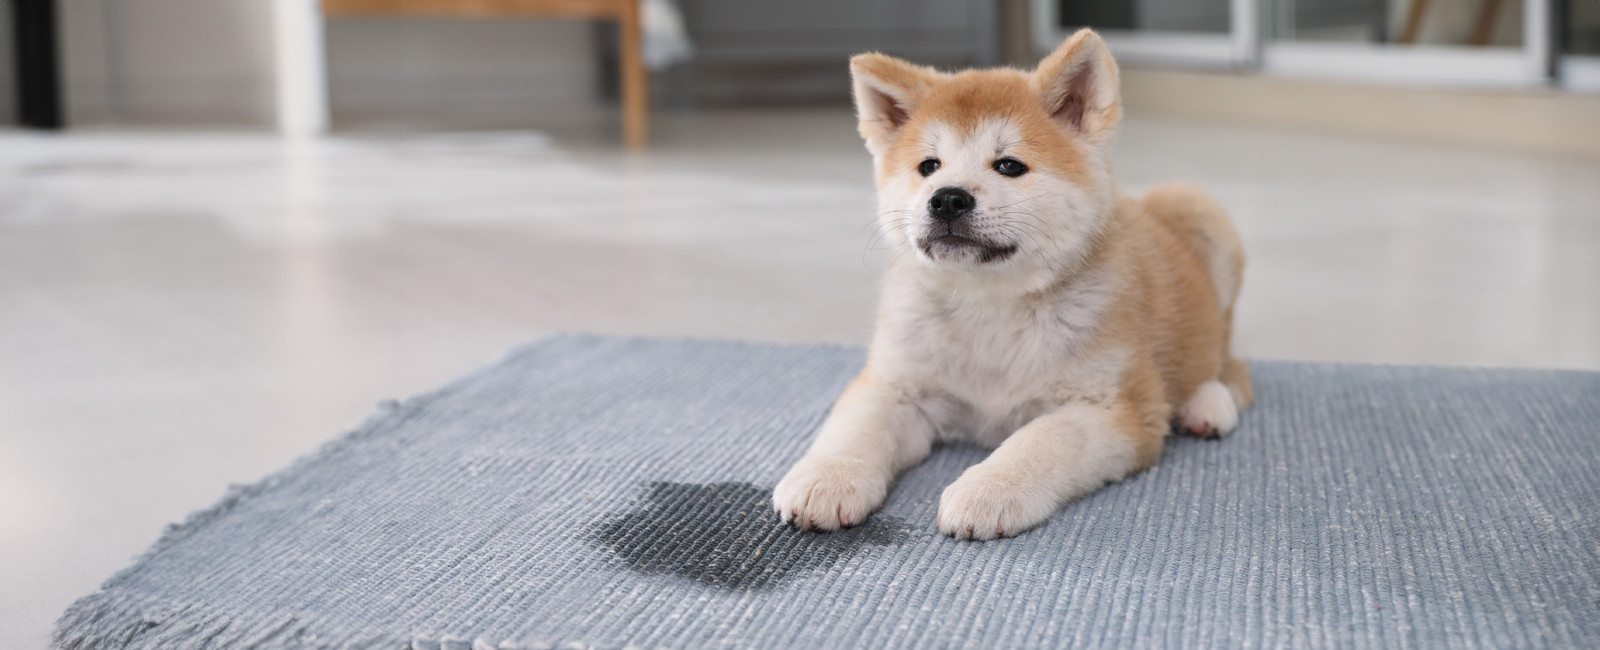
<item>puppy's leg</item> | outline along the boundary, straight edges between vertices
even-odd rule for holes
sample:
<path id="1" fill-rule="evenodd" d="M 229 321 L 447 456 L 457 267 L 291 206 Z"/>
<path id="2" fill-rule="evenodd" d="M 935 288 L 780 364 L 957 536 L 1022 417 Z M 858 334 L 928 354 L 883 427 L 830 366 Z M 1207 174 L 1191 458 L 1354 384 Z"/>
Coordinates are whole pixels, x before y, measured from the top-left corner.
<path id="1" fill-rule="evenodd" d="M 1227 388 L 1233 397 L 1238 411 L 1242 413 L 1252 407 L 1255 399 L 1249 368 L 1247 363 L 1239 359 L 1229 358 L 1224 362 L 1224 366 L 1219 378 L 1220 382 Z"/>
<path id="2" fill-rule="evenodd" d="M 1019 429 L 984 461 L 971 467 L 942 493 L 937 524 L 942 533 L 961 539 L 985 540 L 1016 535 L 1050 518 L 1062 504 L 1155 463 L 1159 453 L 1163 433 L 1151 433 L 1126 407 L 1074 404 L 1038 418 Z"/>
<path id="3" fill-rule="evenodd" d="M 1247 363 L 1231 355 L 1231 343 L 1233 308 L 1223 310 L 1221 355 L 1224 360 L 1217 378 L 1203 383 L 1177 411 L 1179 427 L 1190 433 L 1202 437 L 1220 437 L 1230 434 L 1237 425 L 1239 416 L 1254 404 L 1253 387 Z"/>
<path id="4" fill-rule="evenodd" d="M 864 372 L 840 397 L 805 456 L 784 477 L 773 491 L 773 505 L 784 521 L 805 529 L 832 530 L 861 523 L 867 515 L 881 506 L 895 475 L 928 457 L 934 436 L 933 427 L 906 394 L 886 385 Z"/>

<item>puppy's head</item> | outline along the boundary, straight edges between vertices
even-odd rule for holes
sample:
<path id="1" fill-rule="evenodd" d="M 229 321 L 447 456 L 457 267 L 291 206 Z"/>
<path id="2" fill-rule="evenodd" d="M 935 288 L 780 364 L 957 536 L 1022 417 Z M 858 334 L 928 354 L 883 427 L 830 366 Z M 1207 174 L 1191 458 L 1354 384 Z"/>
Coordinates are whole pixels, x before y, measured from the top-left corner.
<path id="1" fill-rule="evenodd" d="M 1009 69 L 978 70 L 947 74 L 877 53 L 856 56 L 850 61 L 860 132 L 874 158 L 879 192 L 880 226 L 891 241 L 910 248 L 923 262 L 939 268 L 970 272 L 1062 268 L 1087 251 L 1111 209 L 1113 190 L 1108 159 L 1120 112 L 1117 67 L 1100 38 L 1090 30 L 1080 30 L 1030 73 Z"/>

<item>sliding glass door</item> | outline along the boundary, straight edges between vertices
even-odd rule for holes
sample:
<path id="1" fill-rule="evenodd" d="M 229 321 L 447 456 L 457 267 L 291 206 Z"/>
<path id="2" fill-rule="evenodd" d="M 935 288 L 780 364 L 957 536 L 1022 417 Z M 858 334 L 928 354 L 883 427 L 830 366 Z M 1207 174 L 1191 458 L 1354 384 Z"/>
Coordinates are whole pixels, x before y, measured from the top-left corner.
<path id="1" fill-rule="evenodd" d="M 1261 0 L 1269 4 L 1269 38 L 1263 50 L 1262 66 L 1266 71 L 1291 76 L 1463 86 L 1527 86 L 1547 83 L 1549 75 L 1550 33 L 1549 3 L 1545 0 Z"/>
<path id="2" fill-rule="evenodd" d="M 1560 3 L 1562 10 L 1560 15 L 1561 27 L 1558 31 L 1561 43 L 1558 76 L 1561 85 L 1566 88 L 1583 92 L 1600 93 L 1600 0 L 1570 0 Z"/>
<path id="3" fill-rule="evenodd" d="M 1031 0 L 1034 47 L 1045 52 L 1082 26 L 1099 29 L 1116 55 L 1125 63 L 1224 68 L 1257 68 L 1279 76 L 1462 87 L 1530 87 L 1556 83 L 1570 89 L 1600 92 L 1600 0 Z"/>
<path id="4" fill-rule="evenodd" d="M 1100 32 L 1115 55 L 1123 62 L 1208 67 L 1243 67 L 1253 65 L 1257 57 L 1258 32 L 1255 0 L 1112 0 L 1106 1 L 1034 0 L 1033 22 L 1035 43 L 1048 47 L 1063 40 L 1079 27 L 1091 27 Z"/>

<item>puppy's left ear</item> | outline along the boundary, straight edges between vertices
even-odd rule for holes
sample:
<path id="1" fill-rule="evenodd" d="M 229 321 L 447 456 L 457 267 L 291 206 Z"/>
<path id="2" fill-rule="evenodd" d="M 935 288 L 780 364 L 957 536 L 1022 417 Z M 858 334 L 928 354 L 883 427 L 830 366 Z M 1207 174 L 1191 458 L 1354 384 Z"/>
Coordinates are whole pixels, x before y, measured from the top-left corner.
<path id="1" fill-rule="evenodd" d="M 1034 75 L 1033 83 L 1047 112 L 1062 125 L 1092 140 L 1105 140 L 1114 134 L 1121 115 L 1118 68 L 1111 54 L 1100 37 L 1090 29 L 1080 29 L 1041 62 Z"/>

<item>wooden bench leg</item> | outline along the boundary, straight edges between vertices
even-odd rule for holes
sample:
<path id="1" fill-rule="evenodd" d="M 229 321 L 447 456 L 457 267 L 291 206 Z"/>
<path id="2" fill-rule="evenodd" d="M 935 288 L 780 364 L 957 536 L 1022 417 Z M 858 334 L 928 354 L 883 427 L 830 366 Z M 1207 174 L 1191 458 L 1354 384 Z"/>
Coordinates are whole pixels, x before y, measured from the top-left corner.
<path id="1" fill-rule="evenodd" d="M 627 1 L 620 19 L 621 73 L 622 86 L 621 90 L 624 139 L 629 148 L 642 149 L 648 142 L 649 81 L 642 57 L 642 35 L 639 5 L 637 1 Z"/>

